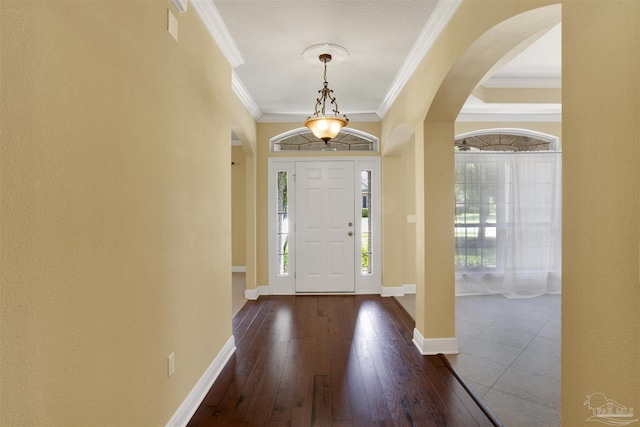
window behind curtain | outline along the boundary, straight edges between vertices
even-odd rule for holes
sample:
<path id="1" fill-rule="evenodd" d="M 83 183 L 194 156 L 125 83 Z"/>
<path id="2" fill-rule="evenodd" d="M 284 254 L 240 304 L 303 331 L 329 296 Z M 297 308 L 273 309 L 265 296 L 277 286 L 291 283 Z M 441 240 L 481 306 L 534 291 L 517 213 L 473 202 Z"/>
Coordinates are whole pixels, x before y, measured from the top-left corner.
<path id="1" fill-rule="evenodd" d="M 561 153 L 537 151 L 528 153 L 464 152 L 455 154 L 455 195 L 456 199 L 455 232 L 456 294 L 466 294 L 501 293 L 509 297 L 528 297 L 551 293 L 560 293 L 561 257 Z"/>
<path id="2" fill-rule="evenodd" d="M 496 161 L 485 161 L 481 158 L 467 158 L 461 157 L 456 161 L 455 172 L 455 192 L 456 202 L 455 225 L 455 236 L 456 240 L 455 251 L 456 268 L 460 270 L 495 270 L 498 262 L 497 255 L 498 219 L 503 220 L 500 206 L 503 201 L 501 187 L 503 181 L 500 177 L 504 170 Z"/>

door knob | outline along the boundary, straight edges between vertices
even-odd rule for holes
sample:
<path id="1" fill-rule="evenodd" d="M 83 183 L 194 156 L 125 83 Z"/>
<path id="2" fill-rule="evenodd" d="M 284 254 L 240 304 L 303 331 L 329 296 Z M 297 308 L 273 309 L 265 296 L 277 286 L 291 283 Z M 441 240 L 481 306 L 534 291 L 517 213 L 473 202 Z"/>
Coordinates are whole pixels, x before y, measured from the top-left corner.
<path id="1" fill-rule="evenodd" d="M 350 230 L 348 233 L 349 236 L 352 236 L 353 234 L 352 230 L 351 232 Z"/>

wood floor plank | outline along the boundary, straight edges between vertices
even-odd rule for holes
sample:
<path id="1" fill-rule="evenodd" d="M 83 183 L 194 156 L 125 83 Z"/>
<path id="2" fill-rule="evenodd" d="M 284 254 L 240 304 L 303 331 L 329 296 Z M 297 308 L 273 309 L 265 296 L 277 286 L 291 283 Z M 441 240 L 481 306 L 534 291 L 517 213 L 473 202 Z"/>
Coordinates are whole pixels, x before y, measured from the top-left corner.
<path id="1" fill-rule="evenodd" d="M 369 351 L 368 342 L 363 335 L 354 341 L 357 355 L 360 362 L 360 366 L 365 393 L 369 404 L 370 418 L 372 422 L 380 422 L 391 418 L 382 391 L 382 386 L 371 355 Z"/>
<path id="2" fill-rule="evenodd" d="M 394 299 L 368 295 L 330 296 L 306 295 L 302 296 L 271 296 L 247 303 L 238 313 L 233 322 L 236 351 L 222 371 L 190 422 L 189 426 L 429 426 L 487 426 L 499 424 L 485 413 L 443 360 L 433 356 L 421 356 L 412 341 L 414 322 Z"/>
<path id="3" fill-rule="evenodd" d="M 290 343 L 282 341 L 278 341 L 274 344 L 273 351 L 267 356 L 268 361 L 264 366 L 264 371 L 261 376 L 255 378 L 257 381 L 255 390 L 247 390 L 245 395 L 249 397 L 247 407 L 242 410 L 242 416 L 244 420 L 250 421 L 256 425 L 266 425 L 273 412 L 273 408 L 285 363 Z"/>
<path id="4" fill-rule="evenodd" d="M 438 414 L 441 418 L 440 422 L 444 422 L 445 419 L 451 419 L 458 420 L 462 426 L 471 425 L 483 425 L 486 421 L 486 416 L 474 417 L 468 408 L 478 408 L 477 403 L 470 397 L 468 392 L 458 381 L 453 379 L 448 367 L 444 366 L 438 358 L 434 357 L 426 358 L 419 355 L 416 359 L 416 366 L 425 367 L 425 359 L 429 361 L 429 370 L 425 372 L 426 377 L 433 380 L 429 389 L 436 392 L 440 404 L 431 407 L 431 414 Z M 388 317 L 395 325 L 396 331 L 400 332 L 413 322 L 407 312 L 403 309 L 399 309 L 399 304 L 396 300 L 394 304 L 382 304 L 383 307 L 396 315 Z M 405 336 L 405 340 L 409 346 L 414 347 L 410 342 L 409 337 Z M 434 368 L 438 371 L 440 371 L 440 375 L 433 375 Z M 421 376 L 416 378 L 416 382 L 421 382 Z M 413 362 L 409 359 L 404 362 L 410 364 Z M 445 389 L 448 393 L 437 393 Z M 390 327 L 385 329 L 385 331 L 392 331 Z M 427 389 L 425 385 L 423 388 Z"/>
<path id="5" fill-rule="evenodd" d="M 349 349 L 348 344 L 344 343 L 344 339 L 339 335 L 335 334 L 331 336 L 331 345 L 334 350 L 330 353 L 331 357 L 330 365 L 331 369 L 330 376 L 332 412 L 332 421 L 352 420 L 352 414 L 349 389 L 346 380 L 346 374 L 345 370 L 349 355 L 348 351 Z"/>
<path id="6" fill-rule="evenodd" d="M 331 426 L 331 383 L 329 375 L 315 375 L 313 381 L 312 415 L 310 425 L 316 427 L 327 426 Z"/>
<path id="7" fill-rule="evenodd" d="M 360 427 L 366 427 L 371 425 L 373 420 L 371 414 L 369 402 L 367 397 L 361 370 L 355 347 L 352 342 L 350 356 L 346 369 L 345 378 L 349 392 L 351 410 L 353 425 Z"/>
<path id="8" fill-rule="evenodd" d="M 428 390 L 427 395 L 431 397 L 425 401 L 429 413 L 435 420 L 439 424 L 443 423 L 448 419 L 458 420 L 460 426 L 472 425 L 477 425 L 476 421 L 468 416 L 467 407 L 467 403 L 459 397 L 468 397 L 467 393 L 463 396 L 451 392 L 451 388 L 455 389 L 460 384 L 451 380 L 451 375 L 438 375 L 434 374 L 434 364 L 440 364 L 440 361 L 432 357 L 428 358 L 414 354 L 412 358 L 405 354 L 401 363 L 407 366 L 411 366 L 415 369 L 423 373 L 419 375 L 414 375 L 414 381 L 421 386 L 421 390 Z M 399 328 L 404 328 L 404 326 L 394 322 L 397 327 L 393 328 L 389 325 L 384 329 L 386 333 L 390 333 L 394 329 L 399 332 Z M 383 307 L 390 309 L 396 314 L 395 307 L 383 304 Z M 407 340 L 407 345 L 413 349 L 413 345 Z M 446 390 L 448 393 L 437 393 L 442 390 Z M 429 360 L 429 364 L 425 365 L 425 359 Z M 389 321 L 396 316 L 389 316 Z M 430 368 L 425 371 L 424 366 Z M 424 379 L 429 380 L 424 383 Z"/>
<path id="9" fill-rule="evenodd" d="M 276 421 L 290 422 L 292 415 L 297 373 L 301 366 L 303 347 L 303 339 L 298 338 L 292 340 L 290 344 L 283 371 L 278 385 L 278 389 L 271 416 L 272 425 Z"/>
<path id="10" fill-rule="evenodd" d="M 403 333 L 396 328 L 396 323 L 392 320 L 393 312 L 387 312 L 382 305 L 379 310 L 369 312 L 372 323 L 376 324 L 380 332 L 378 337 L 384 358 L 385 365 L 389 366 L 390 374 L 404 391 L 402 405 L 406 406 L 405 411 L 411 412 L 411 419 L 417 421 L 428 421 L 435 422 L 442 421 L 426 410 L 429 403 L 424 400 L 424 390 L 432 385 L 421 383 L 411 371 L 411 365 L 407 363 L 415 351 L 413 345 L 409 346 Z"/>
<path id="11" fill-rule="evenodd" d="M 300 362 L 300 368 L 297 373 L 295 387 L 291 421 L 291 426 L 304 426 L 309 425 L 311 419 L 312 407 L 313 386 L 314 370 L 313 363 L 316 346 L 316 338 L 308 336 L 303 339 L 303 346 L 302 359 Z"/>

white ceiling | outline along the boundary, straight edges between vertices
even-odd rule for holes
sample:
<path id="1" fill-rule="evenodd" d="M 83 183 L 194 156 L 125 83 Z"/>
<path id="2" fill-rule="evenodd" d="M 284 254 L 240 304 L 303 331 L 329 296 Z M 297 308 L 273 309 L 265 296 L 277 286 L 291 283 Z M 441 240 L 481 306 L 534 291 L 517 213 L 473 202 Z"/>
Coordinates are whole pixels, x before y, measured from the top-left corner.
<path id="1" fill-rule="evenodd" d="M 354 121 L 376 121 L 381 118 L 450 15 L 454 12 L 459 0 L 214 0 L 196 0 L 192 2 L 200 14 L 219 27 L 217 41 L 234 67 L 234 89 L 260 122 L 303 120 L 313 112 L 317 91 L 322 87 L 322 62 L 308 63 L 301 54 L 305 49 L 316 44 L 330 43 L 343 46 L 350 54 L 342 63 L 330 62 L 327 67 L 327 80 L 336 97 L 340 111 Z M 483 83 L 487 87 L 558 87 L 561 77 L 560 30 L 559 24 Z M 473 96 L 464 107 L 461 115 L 488 114 L 494 107 L 501 112 L 525 114 L 529 111 L 560 113 L 560 104 L 515 104 L 500 105 L 486 104 Z"/>

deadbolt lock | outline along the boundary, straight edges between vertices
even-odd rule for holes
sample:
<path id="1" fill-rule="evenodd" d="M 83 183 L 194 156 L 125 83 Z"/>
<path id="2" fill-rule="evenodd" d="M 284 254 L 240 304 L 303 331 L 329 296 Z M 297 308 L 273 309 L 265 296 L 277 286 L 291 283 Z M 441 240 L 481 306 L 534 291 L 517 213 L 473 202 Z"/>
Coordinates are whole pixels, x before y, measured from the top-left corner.
<path id="1" fill-rule="evenodd" d="M 350 221 L 348 224 L 349 227 L 352 227 L 353 225 L 352 221 L 351 223 Z"/>

